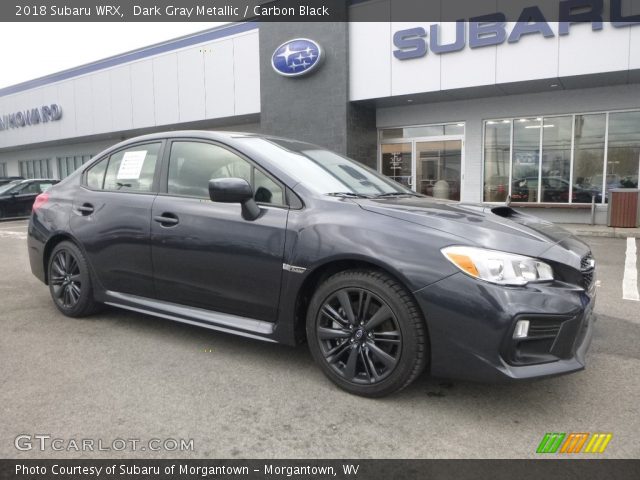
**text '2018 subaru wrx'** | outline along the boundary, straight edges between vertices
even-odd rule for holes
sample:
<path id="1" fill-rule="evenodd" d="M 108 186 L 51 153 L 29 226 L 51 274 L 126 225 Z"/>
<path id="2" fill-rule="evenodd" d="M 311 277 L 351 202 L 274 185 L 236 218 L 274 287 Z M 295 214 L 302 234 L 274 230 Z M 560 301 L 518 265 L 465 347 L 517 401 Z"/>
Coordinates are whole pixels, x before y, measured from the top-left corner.
<path id="1" fill-rule="evenodd" d="M 73 318 L 91 313 L 100 303 L 266 341 L 295 344 L 306 340 L 317 364 L 332 381 L 349 392 L 372 397 L 385 395 L 407 386 L 427 367 L 433 376 L 489 381 L 543 377 L 581 370 L 592 333 L 596 267 L 588 246 L 562 229 L 502 206 L 467 205 L 431 199 L 417 194 L 354 161 L 314 145 L 286 139 L 249 134 L 187 131 L 143 136 L 115 145 L 37 198 L 29 226 L 28 246 L 32 272 L 48 286 L 57 309 Z"/>

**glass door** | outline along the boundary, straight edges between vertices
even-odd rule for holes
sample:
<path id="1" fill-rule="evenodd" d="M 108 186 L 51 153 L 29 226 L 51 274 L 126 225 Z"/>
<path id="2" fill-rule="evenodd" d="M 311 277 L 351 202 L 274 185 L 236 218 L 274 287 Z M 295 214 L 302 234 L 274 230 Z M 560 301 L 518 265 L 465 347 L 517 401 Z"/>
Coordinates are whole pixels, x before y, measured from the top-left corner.
<path id="1" fill-rule="evenodd" d="M 412 157 L 412 142 L 406 142 L 404 143 L 387 143 L 381 145 L 381 170 L 383 174 L 404 185 L 411 188 L 413 184 Z"/>
<path id="2" fill-rule="evenodd" d="M 452 140 L 422 141 L 415 141 L 416 191 L 425 195 L 458 201 L 460 200 L 462 157 L 462 139 Z"/>

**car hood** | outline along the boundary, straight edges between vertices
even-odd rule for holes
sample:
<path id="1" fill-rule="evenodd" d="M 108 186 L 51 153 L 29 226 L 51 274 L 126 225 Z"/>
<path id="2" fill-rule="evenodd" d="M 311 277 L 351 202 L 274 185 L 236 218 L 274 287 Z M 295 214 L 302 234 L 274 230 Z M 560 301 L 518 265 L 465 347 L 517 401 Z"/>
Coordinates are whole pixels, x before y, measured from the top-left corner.
<path id="1" fill-rule="evenodd" d="M 579 268 L 581 258 L 589 252 L 590 247 L 566 230 L 550 222 L 542 220 L 534 216 L 521 213 L 507 206 L 498 206 L 494 207 L 437 200 L 424 197 L 397 197 L 380 199 L 359 199 L 355 201 L 366 211 L 396 218 L 448 233 L 453 236 L 451 244 L 465 244 L 553 260 Z"/>

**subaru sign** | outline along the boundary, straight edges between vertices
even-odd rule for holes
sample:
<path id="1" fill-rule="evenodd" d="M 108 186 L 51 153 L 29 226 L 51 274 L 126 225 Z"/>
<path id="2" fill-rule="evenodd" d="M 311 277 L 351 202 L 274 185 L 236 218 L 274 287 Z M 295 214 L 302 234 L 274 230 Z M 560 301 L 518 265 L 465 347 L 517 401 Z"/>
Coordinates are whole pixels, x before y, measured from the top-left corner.
<path id="1" fill-rule="evenodd" d="M 497 13 L 470 18 L 468 22 L 462 21 L 456 22 L 455 40 L 446 43 L 442 41 L 441 25 L 433 24 L 425 28 L 420 26 L 394 32 L 393 43 L 396 48 L 393 52 L 394 57 L 400 60 L 406 60 L 423 57 L 430 51 L 436 54 L 450 53 L 463 50 L 468 46 L 472 49 L 500 45 L 506 42 L 511 44 L 519 42 L 523 36 L 539 35 L 545 38 L 554 37 L 556 34 L 538 6 L 532 6 L 523 9 L 516 23 L 509 24 L 504 13 Z M 593 31 L 603 30 L 604 4 L 602 0 L 564 0 L 559 3 L 559 16 L 558 35 L 562 36 L 569 35 L 572 25 L 578 23 L 590 23 Z M 611 26 L 618 28 L 634 25 L 640 25 L 640 15 L 623 15 L 622 0 L 611 0 L 610 11 Z"/>
<path id="2" fill-rule="evenodd" d="M 279 74 L 288 77 L 296 77 L 306 75 L 310 73 L 319 67 L 323 59 L 323 52 L 319 44 L 312 40 L 303 38 L 296 38 L 288 41 L 280 45 L 274 52 L 271 61 L 273 69 Z"/>

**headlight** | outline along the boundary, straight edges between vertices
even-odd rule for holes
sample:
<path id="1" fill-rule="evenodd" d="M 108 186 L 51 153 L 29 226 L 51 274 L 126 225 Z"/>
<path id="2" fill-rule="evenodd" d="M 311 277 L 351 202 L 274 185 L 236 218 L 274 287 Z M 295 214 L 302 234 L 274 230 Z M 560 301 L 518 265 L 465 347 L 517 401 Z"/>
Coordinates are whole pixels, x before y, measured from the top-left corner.
<path id="1" fill-rule="evenodd" d="M 504 285 L 524 285 L 530 282 L 535 282 L 553 280 L 553 270 L 549 265 L 534 258 L 498 251 L 472 247 L 460 246 L 452 246 L 441 249 L 446 258 L 466 274 L 489 282 Z"/>

